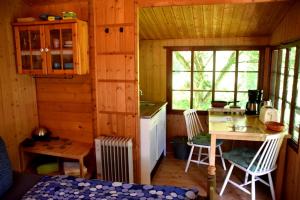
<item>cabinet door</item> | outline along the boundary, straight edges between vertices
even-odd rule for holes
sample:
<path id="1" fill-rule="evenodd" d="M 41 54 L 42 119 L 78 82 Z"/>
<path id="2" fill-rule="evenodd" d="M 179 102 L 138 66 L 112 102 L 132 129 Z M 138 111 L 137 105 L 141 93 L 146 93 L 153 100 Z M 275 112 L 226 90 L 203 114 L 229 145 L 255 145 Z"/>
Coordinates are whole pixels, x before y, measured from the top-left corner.
<path id="1" fill-rule="evenodd" d="M 154 167 L 155 167 L 157 159 L 157 123 L 154 123 L 152 127 L 150 133 L 150 161 L 151 167 L 150 170 L 151 168 L 151 172 Z"/>
<path id="2" fill-rule="evenodd" d="M 76 28 L 76 23 L 69 23 L 71 24 L 48 25 L 45 26 L 46 40 L 46 47 L 45 49 L 47 53 L 47 62 L 48 74 L 75 74 L 78 63 L 78 59 L 76 49 L 77 42 L 76 37 L 77 37 Z"/>
<path id="3" fill-rule="evenodd" d="M 157 153 L 158 151 L 157 159 L 159 159 L 160 155 L 165 151 L 166 145 L 166 114 L 165 107 L 158 113 L 159 115 L 159 119 L 157 127 Z"/>
<path id="4" fill-rule="evenodd" d="M 15 31 L 16 49 L 18 73 L 27 74 L 42 74 L 47 72 L 46 63 L 46 56 L 44 46 L 44 37 L 43 26 L 14 26 Z"/>

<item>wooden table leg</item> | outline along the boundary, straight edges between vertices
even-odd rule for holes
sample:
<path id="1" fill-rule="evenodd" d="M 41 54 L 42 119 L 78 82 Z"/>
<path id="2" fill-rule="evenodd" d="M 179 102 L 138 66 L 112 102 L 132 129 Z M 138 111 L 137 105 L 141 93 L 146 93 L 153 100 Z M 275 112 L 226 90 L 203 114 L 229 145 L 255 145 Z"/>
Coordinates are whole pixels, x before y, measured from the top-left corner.
<path id="1" fill-rule="evenodd" d="M 79 158 L 80 170 L 80 177 L 84 178 L 83 168 L 84 168 L 83 158 L 81 158 L 80 160 Z"/>
<path id="2" fill-rule="evenodd" d="M 216 198 L 216 174 L 215 161 L 216 143 L 216 135 L 212 134 L 211 135 L 211 145 L 209 155 L 209 159 L 208 176 L 208 183 L 207 190 L 208 198 L 211 200 L 215 200 Z"/>

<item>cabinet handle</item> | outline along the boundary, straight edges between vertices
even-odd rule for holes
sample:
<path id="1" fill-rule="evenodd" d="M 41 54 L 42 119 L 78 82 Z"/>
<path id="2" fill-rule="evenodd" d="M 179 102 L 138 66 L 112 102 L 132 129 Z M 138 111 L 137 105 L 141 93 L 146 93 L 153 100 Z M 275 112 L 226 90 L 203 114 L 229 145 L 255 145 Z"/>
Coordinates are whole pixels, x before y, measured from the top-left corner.
<path id="1" fill-rule="evenodd" d="M 48 52 L 50 50 L 47 48 L 45 48 L 45 52 Z"/>
<path id="2" fill-rule="evenodd" d="M 109 33 L 109 28 L 105 28 L 104 32 L 105 30 L 105 33 Z"/>
<path id="3" fill-rule="evenodd" d="M 41 47 L 40 52 L 43 52 L 45 50 L 42 48 Z"/>
<path id="4" fill-rule="evenodd" d="M 124 32 L 124 28 L 122 27 L 120 27 L 119 30 L 121 33 Z"/>

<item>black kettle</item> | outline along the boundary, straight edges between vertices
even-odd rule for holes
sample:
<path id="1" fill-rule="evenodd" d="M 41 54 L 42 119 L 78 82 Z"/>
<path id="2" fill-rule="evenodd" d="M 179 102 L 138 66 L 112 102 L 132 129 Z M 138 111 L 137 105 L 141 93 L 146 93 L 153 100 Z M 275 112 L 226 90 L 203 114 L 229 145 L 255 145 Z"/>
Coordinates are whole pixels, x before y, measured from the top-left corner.
<path id="1" fill-rule="evenodd" d="M 39 127 L 35 128 L 32 132 L 32 138 L 37 141 L 45 141 L 50 140 L 50 137 L 51 133 L 47 128 L 43 127 Z"/>

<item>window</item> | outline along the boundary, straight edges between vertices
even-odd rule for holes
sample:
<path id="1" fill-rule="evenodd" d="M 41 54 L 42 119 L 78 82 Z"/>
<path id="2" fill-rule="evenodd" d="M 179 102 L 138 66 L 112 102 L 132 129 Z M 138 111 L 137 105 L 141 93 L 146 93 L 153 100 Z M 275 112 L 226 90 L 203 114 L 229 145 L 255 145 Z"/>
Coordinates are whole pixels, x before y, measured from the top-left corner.
<path id="1" fill-rule="evenodd" d="M 292 140 L 294 144 L 298 145 L 299 141 L 299 135 L 300 113 L 300 96 L 298 92 L 300 88 L 299 73 L 299 47 L 296 45 L 290 45 L 287 47 L 283 47 L 273 50 L 272 53 L 271 75 L 270 94 L 271 99 L 274 103 L 275 108 L 277 108 L 280 115 L 281 122 L 285 123 L 289 127 L 289 131 L 292 135 Z"/>
<path id="2" fill-rule="evenodd" d="M 210 106 L 212 100 L 239 101 L 238 105 L 245 107 L 246 103 L 248 100 L 248 89 L 258 89 L 259 66 L 260 60 L 260 49 L 254 49 L 246 50 L 238 49 L 218 50 L 213 48 L 207 49 L 187 48 L 183 49 L 167 47 L 168 67 L 169 71 L 168 76 L 168 94 L 169 110 L 183 110 L 191 108 L 194 108 L 198 110 L 207 110 Z"/>

